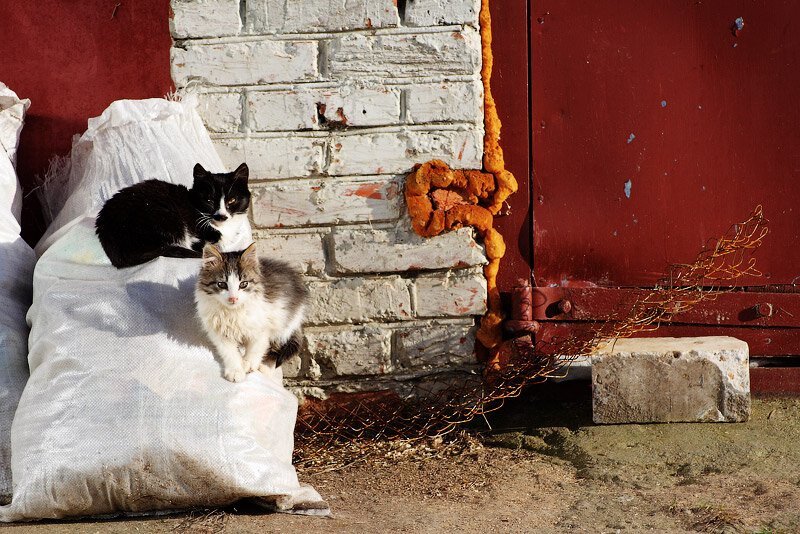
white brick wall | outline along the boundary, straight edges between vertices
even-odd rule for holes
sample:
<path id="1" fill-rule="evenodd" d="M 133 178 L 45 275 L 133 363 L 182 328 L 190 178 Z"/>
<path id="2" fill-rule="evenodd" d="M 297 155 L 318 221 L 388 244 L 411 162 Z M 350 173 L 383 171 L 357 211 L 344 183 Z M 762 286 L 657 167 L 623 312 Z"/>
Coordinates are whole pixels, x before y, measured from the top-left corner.
<path id="1" fill-rule="evenodd" d="M 434 369 L 473 366 L 476 317 L 486 312 L 486 284 L 480 267 L 487 259 L 468 228 L 431 239 L 421 239 L 411 231 L 403 203 L 402 182 L 414 165 L 437 157 L 457 168 L 480 168 L 483 144 L 481 62 L 478 18 L 479 0 L 406 0 L 404 18 L 392 0 L 172 0 L 172 74 L 177 87 L 192 86 L 201 94 L 199 109 L 223 161 L 232 169 L 245 160 L 251 168 L 252 218 L 259 254 L 289 261 L 305 275 L 311 295 L 303 352 L 285 365 L 284 374 L 297 391 L 318 396 L 328 391 L 350 391 L 386 384 L 402 385 L 402 377 L 420 377 Z"/>

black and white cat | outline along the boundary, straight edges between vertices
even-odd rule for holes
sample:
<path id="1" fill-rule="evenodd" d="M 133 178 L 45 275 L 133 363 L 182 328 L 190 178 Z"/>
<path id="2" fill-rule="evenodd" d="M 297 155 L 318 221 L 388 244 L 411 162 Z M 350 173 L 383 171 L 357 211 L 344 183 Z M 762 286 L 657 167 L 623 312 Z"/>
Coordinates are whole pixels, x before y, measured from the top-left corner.
<path id="1" fill-rule="evenodd" d="M 194 168 L 192 189 L 160 180 L 148 180 L 120 190 L 107 201 L 98 214 L 95 225 L 98 238 L 111 262 L 117 269 L 138 265 L 161 256 L 183 258 L 200 258 L 205 243 L 215 243 L 223 250 L 241 250 L 253 241 L 247 213 L 251 195 L 248 187 L 249 169 L 244 163 L 231 173 L 210 173 L 198 163 Z"/>
<path id="2" fill-rule="evenodd" d="M 281 261 L 257 257 L 254 243 L 241 252 L 221 253 L 215 245 L 208 244 L 203 250 L 203 262 L 198 278 L 195 294 L 198 315 L 206 333 L 216 349 L 223 368 L 223 375 L 228 381 L 237 382 L 244 380 L 247 373 L 258 370 L 274 379 L 282 362 L 297 353 L 301 345 L 301 330 L 308 293 L 300 275 L 289 266 Z"/>

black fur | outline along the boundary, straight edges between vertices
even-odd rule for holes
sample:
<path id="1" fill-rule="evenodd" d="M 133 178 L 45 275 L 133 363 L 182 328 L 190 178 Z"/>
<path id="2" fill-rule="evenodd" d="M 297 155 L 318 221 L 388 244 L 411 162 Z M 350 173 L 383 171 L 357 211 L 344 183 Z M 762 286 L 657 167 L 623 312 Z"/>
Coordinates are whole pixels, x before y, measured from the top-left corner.
<path id="1" fill-rule="evenodd" d="M 274 358 L 276 367 L 278 367 L 284 362 L 299 352 L 302 342 L 302 338 L 300 332 L 296 331 L 290 339 L 282 346 L 275 348 L 270 348 L 268 355 L 269 358 Z"/>
<path id="2" fill-rule="evenodd" d="M 246 212 L 250 201 L 250 194 L 247 184 L 249 172 L 245 163 L 233 172 L 216 174 L 207 171 L 198 163 L 194 168 L 192 189 L 159 180 L 148 180 L 120 190 L 105 203 L 96 220 L 96 232 L 104 250 L 115 267 L 122 268 L 141 264 L 161 256 L 183 258 L 200 258 L 204 243 L 217 243 L 221 236 L 218 230 L 207 223 L 219 207 L 220 196 L 225 195 L 228 211 L 233 214 Z M 195 242 L 190 250 L 181 246 L 187 236 Z"/>

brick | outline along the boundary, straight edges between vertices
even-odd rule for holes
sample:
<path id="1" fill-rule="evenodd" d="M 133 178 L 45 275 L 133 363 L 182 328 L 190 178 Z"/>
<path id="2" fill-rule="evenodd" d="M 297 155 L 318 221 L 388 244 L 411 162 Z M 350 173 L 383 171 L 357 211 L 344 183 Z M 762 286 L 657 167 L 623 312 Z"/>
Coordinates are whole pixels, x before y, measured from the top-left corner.
<path id="1" fill-rule="evenodd" d="M 228 36 L 237 35 L 241 28 L 241 24 L 239 12 L 239 0 L 171 0 L 171 7 L 173 14 L 170 21 L 170 28 L 172 36 L 177 39 Z"/>
<path id="2" fill-rule="evenodd" d="M 320 172 L 324 163 L 324 154 L 321 140 L 316 139 L 296 137 L 283 137 L 279 138 L 221 138 L 212 140 L 220 157 L 227 167 L 233 169 L 243 162 L 247 162 L 250 169 L 250 176 L 252 180 L 304 177 Z"/>
<path id="3" fill-rule="evenodd" d="M 453 24 L 463 24 L 477 26 L 480 9 L 480 0 L 407 0 L 404 21 L 406 26 L 431 26 Z"/>
<path id="4" fill-rule="evenodd" d="M 487 284 L 482 269 L 475 269 L 418 277 L 414 282 L 416 301 L 415 309 L 417 316 L 424 317 L 451 316 L 481 315 L 486 312 Z"/>
<path id="5" fill-rule="evenodd" d="M 268 83 L 306 81 L 314 80 L 318 77 L 317 62 L 317 43 L 313 41 L 264 41 L 211 44 L 200 44 L 188 43 L 185 49 L 174 47 L 172 51 L 172 77 L 177 86 L 185 86 L 189 81 L 197 80 L 214 85 L 244 85 Z"/>
<path id="6" fill-rule="evenodd" d="M 267 234 L 254 232 L 254 238 L 257 244 L 257 251 L 260 256 L 286 261 L 301 273 L 314 274 L 321 273 L 325 268 L 325 257 L 323 245 L 323 235 L 316 233 L 288 234 Z"/>
<path id="7" fill-rule="evenodd" d="M 298 354 L 282 362 L 281 368 L 283 373 L 283 377 L 289 379 L 293 378 L 297 378 L 300 376 L 302 368 L 302 358 L 300 354 Z"/>
<path id="8" fill-rule="evenodd" d="M 311 303 L 307 315 L 307 324 L 318 324 L 352 322 L 359 323 L 375 319 L 386 320 L 405 320 L 411 318 L 411 302 L 408 282 L 398 277 L 377 279 L 351 278 L 338 280 L 331 282 L 313 282 L 309 284 Z"/>
<path id="9" fill-rule="evenodd" d="M 408 130 L 390 133 L 371 133 L 340 135 L 334 135 L 331 140 L 331 161 L 327 172 L 333 175 L 406 174 L 411 171 L 415 163 L 421 163 L 434 159 L 444 160 L 454 168 L 482 168 L 483 128 L 477 127 L 471 129 L 427 131 L 415 130 Z"/>
<path id="10" fill-rule="evenodd" d="M 397 26 L 400 20 L 394 0 L 247 0 L 248 30 L 255 32 L 281 33 L 333 31 Z"/>
<path id="11" fill-rule="evenodd" d="M 706 422 L 742 422 L 748 420 L 750 412 L 749 351 L 746 343 L 732 337 L 621 339 L 610 343 L 592 359 L 593 418 L 595 423 Z"/>
<path id="12" fill-rule="evenodd" d="M 483 122 L 483 86 L 478 80 L 474 82 L 444 82 L 433 84 L 412 85 L 407 89 L 406 106 L 406 118 L 411 123 L 450 122 Z"/>
<path id="13" fill-rule="evenodd" d="M 475 333 L 475 325 L 431 324 L 420 324 L 411 328 L 397 329 L 395 337 L 395 353 L 399 366 L 403 368 L 434 367 L 442 367 L 450 365 L 462 365 L 475 363 L 474 349 Z"/>
<path id="14" fill-rule="evenodd" d="M 286 130 L 323 129 L 348 126 L 352 127 L 389 125 L 398 124 L 400 120 L 400 93 L 397 89 L 377 88 L 355 88 L 350 85 L 337 88 L 279 91 L 253 91 L 248 93 L 247 103 L 251 129 L 255 131 L 282 131 Z"/>
<path id="15" fill-rule="evenodd" d="M 206 93 L 198 95 L 199 99 L 198 111 L 202 118 L 204 123 L 211 132 L 228 133 L 239 132 L 241 125 L 242 108 L 241 101 L 241 95 L 238 93 Z"/>
<path id="16" fill-rule="evenodd" d="M 307 351 L 320 367 L 323 377 L 361 375 L 373 375 L 384 374 L 392 371 L 391 352 L 391 331 L 375 325 L 366 325 L 358 328 L 352 327 L 314 331 L 307 330 L 305 334 Z"/>
<path id="17" fill-rule="evenodd" d="M 284 182 L 251 185 L 254 224 L 259 227 L 290 227 L 310 225 L 368 222 L 398 219 L 400 215 L 402 197 L 398 179 L 376 177 L 368 180 L 331 179 L 295 180 Z"/>
<path id="18" fill-rule="evenodd" d="M 344 34 L 333 40 L 327 48 L 327 56 L 328 74 L 334 79 L 341 79 L 371 77 L 389 77 L 396 78 L 438 75 L 473 74 L 479 69 L 481 62 L 480 38 L 478 32 L 471 28 L 466 28 L 462 31 L 452 32 L 386 35 Z"/>
<path id="19" fill-rule="evenodd" d="M 482 249 L 473 239 L 471 229 L 465 228 L 431 238 L 422 238 L 410 231 L 394 230 L 395 231 L 335 228 L 332 234 L 334 242 L 334 268 L 340 273 L 399 272 L 412 270 L 461 268 L 485 263 L 486 259 Z"/>

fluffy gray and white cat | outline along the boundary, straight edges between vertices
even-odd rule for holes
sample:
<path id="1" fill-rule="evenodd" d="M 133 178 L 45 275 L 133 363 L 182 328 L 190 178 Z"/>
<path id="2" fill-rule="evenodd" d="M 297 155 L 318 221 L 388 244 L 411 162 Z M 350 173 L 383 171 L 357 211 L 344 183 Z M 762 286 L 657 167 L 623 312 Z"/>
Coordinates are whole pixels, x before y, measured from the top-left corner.
<path id="1" fill-rule="evenodd" d="M 301 330 L 307 298 L 307 290 L 299 274 L 284 262 L 257 257 L 254 243 L 242 252 L 221 253 L 215 245 L 209 244 L 203 248 L 203 261 L 196 286 L 195 295 L 198 315 L 209 337 L 216 349 L 223 368 L 223 377 L 233 382 L 243 381 L 247 373 L 258 370 L 272 377 L 279 377 L 279 367 L 283 361 L 297 353 L 301 344 Z"/>

